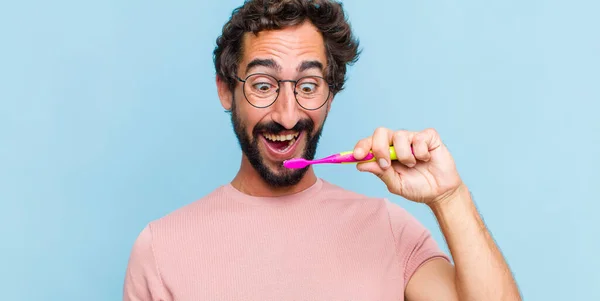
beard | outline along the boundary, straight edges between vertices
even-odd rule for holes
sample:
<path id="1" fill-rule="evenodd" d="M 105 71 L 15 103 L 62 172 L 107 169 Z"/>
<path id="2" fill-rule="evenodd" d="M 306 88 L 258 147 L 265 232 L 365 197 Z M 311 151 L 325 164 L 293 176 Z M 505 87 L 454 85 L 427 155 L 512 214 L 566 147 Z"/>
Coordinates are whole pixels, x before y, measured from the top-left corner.
<path id="1" fill-rule="evenodd" d="M 251 137 L 247 133 L 247 128 L 238 114 L 235 104 L 237 99 L 233 99 L 231 113 L 231 121 L 240 146 L 243 152 L 253 167 L 267 184 L 275 188 L 281 188 L 295 185 L 300 182 L 309 168 L 309 166 L 301 169 L 287 169 L 282 165 L 274 169 L 267 166 L 259 148 L 259 135 L 266 133 L 278 133 L 287 129 L 276 122 L 259 123 L 253 128 Z M 306 145 L 301 155 L 302 159 L 313 160 L 315 156 L 319 140 L 324 126 L 324 122 L 318 130 L 313 133 L 315 127 L 314 122 L 310 119 L 301 119 L 291 130 L 299 133 L 305 132 Z"/>

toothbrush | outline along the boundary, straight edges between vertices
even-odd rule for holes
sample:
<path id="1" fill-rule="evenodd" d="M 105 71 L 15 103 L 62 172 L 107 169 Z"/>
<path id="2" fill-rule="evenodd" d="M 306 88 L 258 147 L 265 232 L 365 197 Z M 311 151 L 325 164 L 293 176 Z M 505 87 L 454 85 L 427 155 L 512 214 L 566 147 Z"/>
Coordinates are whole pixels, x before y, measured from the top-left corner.
<path id="1" fill-rule="evenodd" d="M 371 150 L 366 157 L 361 160 L 355 159 L 353 155 L 353 151 L 348 151 L 340 153 L 336 154 L 323 158 L 315 160 L 307 160 L 303 158 L 296 158 L 284 161 L 283 166 L 290 169 L 300 169 L 313 164 L 334 164 L 351 163 L 368 162 L 372 162 L 376 160 Z M 393 146 L 390 146 L 389 150 L 390 152 L 390 160 L 397 160 L 396 152 Z"/>

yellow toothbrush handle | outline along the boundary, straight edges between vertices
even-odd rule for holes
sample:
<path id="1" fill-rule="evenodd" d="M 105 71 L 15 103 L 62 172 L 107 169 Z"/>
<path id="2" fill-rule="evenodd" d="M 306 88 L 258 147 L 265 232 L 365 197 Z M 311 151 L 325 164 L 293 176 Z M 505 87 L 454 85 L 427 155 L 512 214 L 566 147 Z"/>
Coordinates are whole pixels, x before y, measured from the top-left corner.
<path id="1" fill-rule="evenodd" d="M 366 160 L 362 160 L 354 162 L 344 162 L 341 164 L 349 164 L 363 162 L 373 162 L 377 159 L 373 156 L 372 155 L 372 151 L 370 151 L 370 155 L 369 153 L 366 157 L 373 157 L 371 158 Z M 397 155 L 394 147 L 392 146 L 389 147 L 390 159 L 393 160 L 397 160 Z M 353 151 L 348 151 L 338 154 L 342 156 L 348 155 L 353 153 Z"/>

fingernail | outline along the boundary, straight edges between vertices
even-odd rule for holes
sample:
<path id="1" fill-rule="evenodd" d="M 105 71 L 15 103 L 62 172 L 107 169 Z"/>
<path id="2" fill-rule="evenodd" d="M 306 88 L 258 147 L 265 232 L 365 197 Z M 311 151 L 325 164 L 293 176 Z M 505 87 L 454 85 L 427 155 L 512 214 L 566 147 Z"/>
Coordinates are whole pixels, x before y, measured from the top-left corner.
<path id="1" fill-rule="evenodd" d="M 381 168 L 386 168 L 388 167 L 388 163 L 387 160 L 386 160 L 382 158 L 380 159 L 378 160 L 380 161 L 378 161 Z"/>
<path id="2" fill-rule="evenodd" d="M 354 152 L 354 156 L 359 158 L 363 158 L 364 156 L 363 150 L 362 149 L 358 149 Z"/>

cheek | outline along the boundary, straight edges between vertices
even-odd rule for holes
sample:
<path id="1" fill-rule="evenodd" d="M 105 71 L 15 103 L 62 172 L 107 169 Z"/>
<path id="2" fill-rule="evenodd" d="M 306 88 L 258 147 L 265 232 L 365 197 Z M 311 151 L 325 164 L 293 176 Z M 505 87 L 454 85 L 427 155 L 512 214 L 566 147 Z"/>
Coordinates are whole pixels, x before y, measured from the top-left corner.
<path id="1" fill-rule="evenodd" d="M 313 121 L 314 125 L 314 131 L 317 131 L 323 124 L 325 120 L 327 114 L 325 110 L 321 111 L 313 112 L 311 112 L 309 116 L 309 118 Z"/>
<path id="2" fill-rule="evenodd" d="M 252 136 L 253 131 L 256 125 L 262 122 L 266 122 L 268 118 L 265 118 L 265 116 L 264 112 L 257 112 L 257 109 L 253 108 L 247 108 L 242 112 L 240 113 L 244 114 L 243 118 L 245 122 L 247 133 L 250 136 Z"/>
<path id="3" fill-rule="evenodd" d="M 249 105 L 245 99 L 243 94 L 239 91 L 235 95 L 235 109 L 237 113 L 238 117 L 243 123 L 246 129 L 247 134 L 252 137 L 252 132 L 256 124 L 260 122 L 261 115 L 260 117 L 261 112 L 257 112 L 256 108 Z"/>

